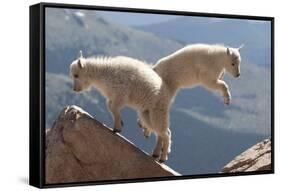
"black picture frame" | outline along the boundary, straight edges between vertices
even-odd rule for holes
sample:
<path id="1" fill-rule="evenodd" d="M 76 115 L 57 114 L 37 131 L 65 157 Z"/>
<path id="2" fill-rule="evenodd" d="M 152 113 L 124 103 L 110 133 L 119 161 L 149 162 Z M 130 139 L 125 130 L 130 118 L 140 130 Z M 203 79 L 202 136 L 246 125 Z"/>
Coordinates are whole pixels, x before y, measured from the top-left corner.
<path id="1" fill-rule="evenodd" d="M 105 184 L 127 183 L 138 182 L 173 180 L 184 179 L 203 178 L 220 177 L 265 174 L 269 174 L 274 173 L 274 17 L 269 17 L 257 16 L 224 14 L 204 13 L 163 10 L 141 9 L 131 8 L 109 7 L 86 5 L 63 4 L 51 3 L 41 3 L 30 6 L 30 37 L 30 79 L 29 83 L 30 85 L 30 118 L 29 141 L 29 184 L 36 187 L 41 188 L 63 187 L 70 186 L 96 185 Z M 271 142 L 272 153 L 271 162 L 271 170 L 252 172 L 245 172 L 222 174 L 217 173 L 215 174 L 186 175 L 173 177 L 152 178 L 119 180 L 109 181 L 74 182 L 73 183 L 45 184 L 45 99 L 45 21 L 45 9 L 49 7 L 56 8 L 67 8 L 76 9 L 97 10 L 108 11 L 148 13 L 171 15 L 180 15 L 205 17 L 228 18 L 241 19 L 260 20 L 271 21 Z"/>

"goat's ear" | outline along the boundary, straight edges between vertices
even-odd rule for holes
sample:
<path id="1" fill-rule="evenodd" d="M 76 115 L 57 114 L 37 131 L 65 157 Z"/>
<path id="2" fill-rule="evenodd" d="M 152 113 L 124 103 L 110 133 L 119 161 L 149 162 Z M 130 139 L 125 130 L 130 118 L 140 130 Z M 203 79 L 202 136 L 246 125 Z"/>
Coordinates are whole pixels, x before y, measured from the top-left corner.
<path id="1" fill-rule="evenodd" d="M 82 58 L 79 58 L 78 61 L 78 65 L 81 69 L 84 68 L 84 65 L 82 61 Z"/>
<path id="2" fill-rule="evenodd" d="M 82 50 L 80 50 L 79 53 L 78 58 L 83 58 Z"/>
<path id="3" fill-rule="evenodd" d="M 230 55 L 230 50 L 228 46 L 227 49 L 227 55 Z"/>
<path id="4" fill-rule="evenodd" d="M 240 53 L 240 48 L 241 50 L 244 46 L 244 44 L 241 45 L 237 48 Z"/>

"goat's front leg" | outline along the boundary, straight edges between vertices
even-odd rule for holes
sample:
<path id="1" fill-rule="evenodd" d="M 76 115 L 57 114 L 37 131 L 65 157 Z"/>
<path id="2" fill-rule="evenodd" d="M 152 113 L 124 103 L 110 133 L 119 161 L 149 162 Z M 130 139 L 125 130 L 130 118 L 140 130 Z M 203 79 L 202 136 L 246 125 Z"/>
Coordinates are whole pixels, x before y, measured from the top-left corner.
<path id="1" fill-rule="evenodd" d="M 206 85 L 208 89 L 214 90 L 218 90 L 223 94 L 224 102 L 227 105 L 229 105 L 231 100 L 231 96 L 228 85 L 222 80 L 218 80 L 214 81 L 210 81 L 204 84 Z"/>
<path id="2" fill-rule="evenodd" d="M 113 132 L 121 132 L 122 126 L 123 126 L 123 122 L 120 115 L 120 108 L 119 104 L 117 104 L 114 102 L 110 100 L 107 100 L 107 105 L 108 109 L 111 113 L 113 118 L 114 123 L 114 127 Z"/>

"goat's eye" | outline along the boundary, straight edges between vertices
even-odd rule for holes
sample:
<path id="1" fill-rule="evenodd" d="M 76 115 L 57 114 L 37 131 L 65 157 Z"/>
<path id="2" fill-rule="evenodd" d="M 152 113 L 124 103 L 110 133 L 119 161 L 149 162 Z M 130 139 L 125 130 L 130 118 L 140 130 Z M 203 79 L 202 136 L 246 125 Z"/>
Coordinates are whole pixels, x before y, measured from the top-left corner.
<path id="1" fill-rule="evenodd" d="M 79 77 L 76 73 L 74 76 L 74 78 L 78 78 Z"/>
<path id="2" fill-rule="evenodd" d="M 232 63 L 232 66 L 235 66 L 235 63 Z"/>

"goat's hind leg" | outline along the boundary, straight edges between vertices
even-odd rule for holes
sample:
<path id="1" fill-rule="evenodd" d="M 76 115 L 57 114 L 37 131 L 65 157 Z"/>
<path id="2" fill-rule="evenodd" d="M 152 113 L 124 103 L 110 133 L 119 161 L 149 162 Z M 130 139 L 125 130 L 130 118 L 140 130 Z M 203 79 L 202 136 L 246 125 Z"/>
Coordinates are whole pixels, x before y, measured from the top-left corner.
<path id="1" fill-rule="evenodd" d="M 152 154 L 153 158 L 158 159 L 161 153 L 162 149 L 162 139 L 158 134 L 156 135 L 157 139 L 156 146 L 155 147 Z"/>
<path id="2" fill-rule="evenodd" d="M 168 153 L 170 152 L 171 138 L 171 133 L 169 129 L 169 115 L 167 110 L 163 109 L 158 109 L 153 112 L 152 115 L 151 122 L 152 120 L 153 130 L 156 132 L 157 136 L 157 142 L 153 152 L 153 156 L 160 156 L 160 158 L 159 162 L 163 162 L 167 160 L 168 160 Z"/>
<path id="3" fill-rule="evenodd" d="M 168 129 L 163 135 L 159 135 L 162 137 L 162 152 L 160 157 L 159 162 L 166 162 L 164 161 L 168 160 L 168 153 L 170 153 L 171 137 L 170 130 Z"/>
<path id="4" fill-rule="evenodd" d="M 144 123 L 140 121 L 142 120 L 138 119 L 137 118 L 137 123 L 139 127 L 143 129 L 143 133 L 145 138 L 149 138 L 151 134 L 151 130 L 142 124 Z"/>
<path id="5" fill-rule="evenodd" d="M 144 110 L 146 111 L 142 111 L 139 116 L 140 116 L 140 117 L 137 122 L 138 122 L 139 127 L 142 128 L 143 128 L 144 133 L 144 137 L 147 138 L 151 137 L 150 136 L 152 131 L 150 129 L 151 122 L 150 121 L 149 110 Z"/>

